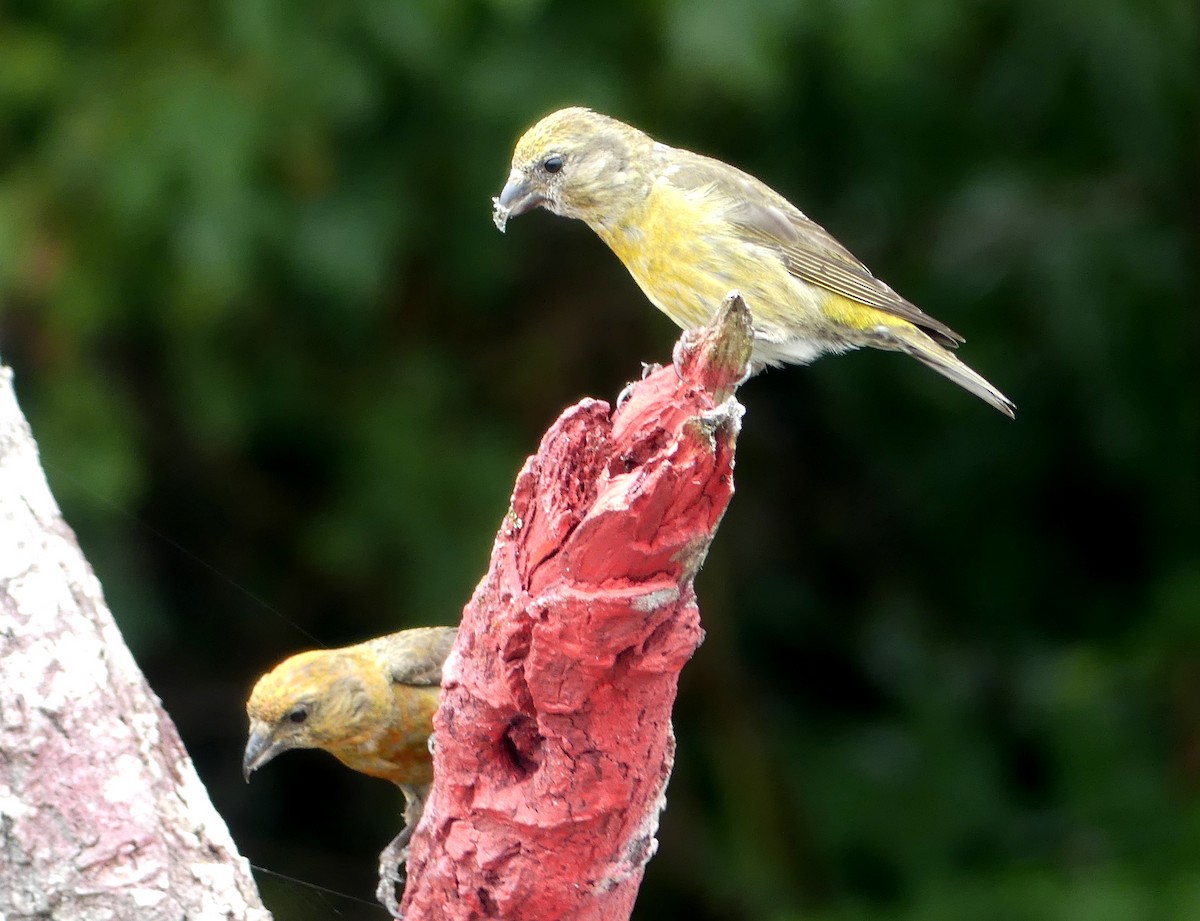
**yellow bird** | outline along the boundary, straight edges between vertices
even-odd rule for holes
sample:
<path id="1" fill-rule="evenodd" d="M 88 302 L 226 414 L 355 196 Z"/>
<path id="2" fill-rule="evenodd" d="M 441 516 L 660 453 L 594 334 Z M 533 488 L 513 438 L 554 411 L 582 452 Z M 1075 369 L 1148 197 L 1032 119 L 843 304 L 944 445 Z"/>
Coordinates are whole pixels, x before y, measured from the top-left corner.
<path id="1" fill-rule="evenodd" d="M 395 885 L 403 880 L 396 868 L 406 859 L 406 845 L 420 817 L 434 775 L 429 744 L 439 696 L 443 666 L 456 638 L 455 627 L 412 628 L 349 647 L 302 652 L 284 660 L 258 680 L 246 704 L 250 727 L 243 763 L 244 778 L 289 749 L 310 748 L 325 750 L 356 771 L 391 781 L 401 789 L 406 801 L 403 829 L 381 855 L 379 899 L 396 913 Z"/>
<path id="2" fill-rule="evenodd" d="M 741 291 L 752 312 L 756 329 L 751 372 L 770 366 L 808 363 L 825 353 L 840 353 L 865 346 L 907 353 L 1012 418 L 1015 404 L 952 353 L 963 338 L 893 291 L 820 226 L 761 181 L 721 161 L 660 143 L 636 128 L 585 108 L 573 107 L 554 112 L 531 127 L 517 143 L 506 185 L 493 203 L 495 224 L 503 233 L 509 218 L 540 207 L 562 216 L 581 219 L 615 252 L 653 304 L 683 329 L 705 325 L 731 290 Z"/>

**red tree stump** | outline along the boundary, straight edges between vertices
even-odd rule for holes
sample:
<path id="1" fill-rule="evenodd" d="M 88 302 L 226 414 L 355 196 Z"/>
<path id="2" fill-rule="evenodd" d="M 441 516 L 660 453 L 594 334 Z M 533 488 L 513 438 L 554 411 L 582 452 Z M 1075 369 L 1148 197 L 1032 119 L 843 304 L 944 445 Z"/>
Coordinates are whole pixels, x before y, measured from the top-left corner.
<path id="1" fill-rule="evenodd" d="M 465 609 L 455 650 L 446 666 L 442 701 L 436 717 L 435 782 L 421 823 L 413 839 L 403 911 L 408 921 L 494 918 L 617 921 L 629 917 L 644 868 L 657 846 L 655 836 L 675 751 L 670 719 L 680 671 L 703 638 L 692 584 L 732 494 L 734 451 L 742 410 L 732 394 L 744 376 L 750 352 L 750 316 L 740 297 L 731 296 L 710 328 L 683 336 L 673 366 L 658 370 L 636 384 L 614 413 L 605 402 L 587 399 L 564 412 L 523 467 L 492 553 L 489 571 Z"/>

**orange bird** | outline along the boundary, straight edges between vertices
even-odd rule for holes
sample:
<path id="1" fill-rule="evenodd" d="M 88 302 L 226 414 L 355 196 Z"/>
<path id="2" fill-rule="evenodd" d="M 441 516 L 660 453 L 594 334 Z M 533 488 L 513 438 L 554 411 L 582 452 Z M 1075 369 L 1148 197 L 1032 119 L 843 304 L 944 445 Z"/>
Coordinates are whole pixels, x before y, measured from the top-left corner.
<path id="1" fill-rule="evenodd" d="M 243 763 L 244 778 L 286 750 L 312 747 L 328 752 L 355 771 L 392 781 L 405 795 L 404 828 L 381 854 L 379 898 L 396 915 L 396 884 L 404 881 L 399 867 L 407 857 L 407 844 L 421 815 L 433 776 L 430 741 L 433 731 L 432 718 L 437 707 L 443 666 L 455 640 L 456 628 L 432 627 L 406 630 L 344 648 L 304 651 L 285 660 L 257 680 L 247 703 L 250 728 Z"/>

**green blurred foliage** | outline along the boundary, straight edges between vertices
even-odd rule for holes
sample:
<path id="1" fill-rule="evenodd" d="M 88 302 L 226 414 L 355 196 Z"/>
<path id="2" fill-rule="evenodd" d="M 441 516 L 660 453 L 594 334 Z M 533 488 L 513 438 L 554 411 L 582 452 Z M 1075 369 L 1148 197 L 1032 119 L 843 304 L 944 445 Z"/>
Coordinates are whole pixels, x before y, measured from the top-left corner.
<path id="1" fill-rule="evenodd" d="M 1146 921 L 1200 917 L 1200 236 L 1197 15 L 1187 0 L 691 0 L 353 0 L 11 1 L 0 15 L 0 352 L 12 366 L 55 490 L 102 580 L 122 628 L 178 725 L 241 848 L 258 866 L 370 900 L 375 857 L 400 820 L 396 792 L 314 753 L 292 754 L 242 786 L 243 696 L 259 671 L 295 650 L 455 618 L 481 574 L 518 465 L 559 410 L 583 394 L 614 395 L 644 360 L 665 360 L 675 334 L 586 228 L 537 214 L 497 235 L 488 212 L 519 131 L 559 104 L 585 103 L 747 168 L 784 192 L 909 297 L 969 337 L 963 355 L 1018 402 L 1015 424 L 898 356 L 858 355 L 764 375 L 748 384 L 736 496 L 698 586 L 708 639 L 685 673 L 678 711 L 679 756 L 661 834 L 636 917 L 835 921 Z M 263 873 L 264 893 L 279 919 L 382 918 L 382 911 Z"/>

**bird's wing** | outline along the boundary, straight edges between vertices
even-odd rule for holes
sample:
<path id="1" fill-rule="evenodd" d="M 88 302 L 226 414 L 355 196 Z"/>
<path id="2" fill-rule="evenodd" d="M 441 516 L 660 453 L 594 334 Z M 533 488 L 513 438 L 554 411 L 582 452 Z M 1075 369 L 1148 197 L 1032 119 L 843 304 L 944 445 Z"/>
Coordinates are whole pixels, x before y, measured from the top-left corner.
<path id="1" fill-rule="evenodd" d="M 963 341 L 961 336 L 902 297 L 875 276 L 828 232 L 759 180 L 723 162 L 684 151 L 675 151 L 671 163 L 679 167 L 670 173 L 669 181 L 683 190 L 710 186 L 716 194 L 730 204 L 725 216 L 747 240 L 773 249 L 779 254 L 790 274 L 808 283 L 906 320 L 923 329 L 943 345 L 954 347 Z"/>
<path id="2" fill-rule="evenodd" d="M 387 665 L 392 683 L 416 686 L 438 686 L 441 682 L 443 665 L 453 645 L 456 635 L 456 627 L 430 627 L 406 630 L 371 641 L 375 653 Z"/>

